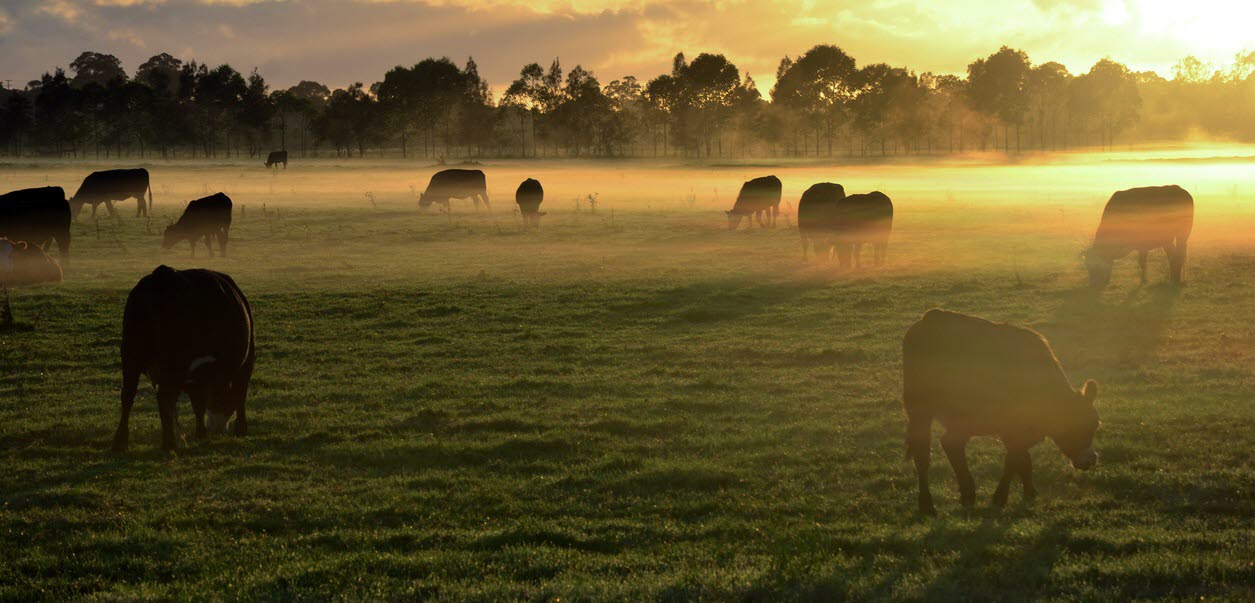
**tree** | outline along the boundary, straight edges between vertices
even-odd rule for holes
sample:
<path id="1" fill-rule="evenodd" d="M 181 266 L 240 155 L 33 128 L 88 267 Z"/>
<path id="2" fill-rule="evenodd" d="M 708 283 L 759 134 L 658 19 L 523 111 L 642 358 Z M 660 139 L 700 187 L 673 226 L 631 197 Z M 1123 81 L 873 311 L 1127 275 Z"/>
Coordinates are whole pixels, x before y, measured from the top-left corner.
<path id="1" fill-rule="evenodd" d="M 1100 136 L 1100 145 L 1110 148 L 1116 134 L 1122 131 L 1138 119 L 1141 101 L 1133 74 L 1123 65 L 1107 59 L 1101 59 L 1089 72 L 1075 79 L 1071 104 L 1073 111 L 1084 117 L 1087 124 L 1098 129 Z"/>
<path id="2" fill-rule="evenodd" d="M 125 80 L 127 76 L 121 65 L 121 60 L 111 55 L 88 51 L 80 54 L 75 60 L 70 63 L 70 67 L 74 74 L 71 84 L 80 88 L 93 83 L 103 86 L 115 80 Z"/>
<path id="3" fill-rule="evenodd" d="M 1038 147 L 1043 150 L 1047 148 L 1048 142 L 1051 149 L 1057 148 L 1057 135 L 1060 115 L 1066 112 L 1068 89 L 1072 77 L 1065 66 L 1056 62 L 1048 62 L 1031 68 L 1026 79 L 1026 91 L 1028 98 L 1028 113 L 1038 136 Z"/>
<path id="4" fill-rule="evenodd" d="M 832 154 L 833 140 L 838 130 L 847 122 L 851 103 L 859 87 L 855 60 L 835 45 L 818 45 L 809 50 L 795 61 L 786 58 L 781 62 L 777 82 L 772 91 L 773 102 L 778 102 L 783 106 L 802 115 L 816 133 L 816 151 L 818 155 L 818 142 L 821 134 L 826 136 L 828 156 Z"/>
<path id="5" fill-rule="evenodd" d="M 1010 126 L 1016 126 L 1016 147 L 1020 150 L 1019 130 L 1028 108 L 1027 84 L 1030 62 L 1025 52 L 1004 46 L 987 58 L 977 60 L 968 66 L 969 98 L 974 108 L 1001 121 L 1004 127 L 1004 149 L 1009 151 L 1009 137 L 1006 133 Z"/>
<path id="6" fill-rule="evenodd" d="M 679 65 L 676 81 L 681 104 L 688 114 L 686 122 L 692 130 L 686 133 L 695 144 L 699 154 L 703 142 L 707 158 L 712 155 L 712 138 L 718 139 L 719 150 L 722 155 L 722 129 L 732 116 L 737 95 L 741 85 L 739 70 L 722 55 L 702 53 L 690 63 Z"/>
<path id="7" fill-rule="evenodd" d="M 507 107 L 514 108 L 519 118 L 520 154 L 526 158 L 526 129 L 524 125 L 524 120 L 530 118 L 531 125 L 530 129 L 532 141 L 533 155 L 535 155 L 536 123 L 538 116 L 544 105 L 545 96 L 544 77 L 544 69 L 537 63 L 532 63 L 523 67 L 518 78 L 511 83 L 502 98 L 502 104 Z"/>

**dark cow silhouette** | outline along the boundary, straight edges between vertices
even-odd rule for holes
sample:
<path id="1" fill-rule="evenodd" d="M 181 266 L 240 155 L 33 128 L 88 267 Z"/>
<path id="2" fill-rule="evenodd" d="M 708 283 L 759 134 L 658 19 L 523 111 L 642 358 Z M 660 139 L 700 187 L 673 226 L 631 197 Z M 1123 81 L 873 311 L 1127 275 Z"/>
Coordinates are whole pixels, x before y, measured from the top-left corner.
<path id="1" fill-rule="evenodd" d="M 447 209 L 451 199 L 471 199 L 478 210 L 481 199 L 486 207 L 491 210 L 486 188 L 486 179 L 484 173 L 480 170 L 454 169 L 446 169 L 434 174 L 430 180 L 425 192 L 420 195 L 419 204 L 423 209 L 434 203 L 443 204 Z"/>
<path id="2" fill-rule="evenodd" d="M 749 218 L 749 225 L 751 229 L 756 218 L 760 227 L 775 227 L 782 194 L 782 183 L 776 176 L 772 175 L 753 179 L 744 183 L 734 204 L 733 209 L 725 212 L 728 218 L 729 230 L 735 230 L 743 218 Z M 763 217 L 765 213 L 768 218 L 765 224 Z"/>
<path id="3" fill-rule="evenodd" d="M 264 164 L 268 169 L 280 163 L 283 164 L 284 169 L 286 169 L 288 162 L 288 154 L 286 150 L 282 151 L 274 151 L 270 152 Z"/>
<path id="4" fill-rule="evenodd" d="M 837 256 L 842 267 L 850 267 L 852 258 L 854 266 L 860 267 L 860 249 L 863 244 L 873 245 L 873 261 L 875 266 L 881 266 L 885 258 L 893 217 L 893 207 L 889 198 L 881 192 L 876 191 L 871 193 L 848 195 L 841 199 L 837 205 L 833 235 Z"/>
<path id="5" fill-rule="evenodd" d="M 1011 479 L 1018 474 L 1023 482 L 1025 500 L 1034 497 L 1029 449 L 1044 438 L 1051 438 L 1077 469 L 1088 470 L 1097 462 L 1093 439 L 1100 422 L 1094 407 L 1098 384 L 1089 379 L 1079 391 L 1073 390 L 1047 341 L 1034 331 L 934 308 L 908 329 L 903 341 L 904 408 L 907 416 L 907 451 L 914 460 L 919 482 L 919 512 L 935 514 L 928 483 L 932 421 L 937 419 L 946 430 L 940 441 L 957 476 L 963 506 L 972 506 L 975 498 L 975 485 L 966 463 L 965 445 L 972 436 L 998 435 L 1006 447 L 1005 469 L 993 497 L 994 506 L 1005 506 Z"/>
<path id="6" fill-rule="evenodd" d="M 808 247 L 813 246 L 814 253 L 824 260 L 831 258 L 833 242 L 833 233 L 838 203 L 845 195 L 843 187 L 839 184 L 827 183 L 818 183 L 805 190 L 799 201 L 797 211 L 798 227 L 801 237 L 803 252 L 803 261 L 807 259 Z"/>
<path id="7" fill-rule="evenodd" d="M 1136 188 L 1116 192 L 1106 204 L 1091 248 L 1085 255 L 1091 286 L 1099 289 L 1109 283 L 1114 261 L 1137 250 L 1141 283 L 1147 283 L 1147 258 L 1150 251 L 1162 248 L 1168 255 L 1171 283 L 1180 284 L 1186 257 L 1187 244 L 1193 225 L 1194 202 L 1190 194 L 1177 185 Z"/>
<path id="8" fill-rule="evenodd" d="M 228 235 L 232 220 L 232 200 L 226 195 L 220 192 L 211 196 L 191 201 L 177 222 L 168 226 L 163 233 L 162 248 L 169 249 L 181 241 L 188 241 L 191 248 L 191 256 L 195 257 L 196 241 L 203 237 L 210 257 L 213 257 L 212 242 L 215 237 L 218 241 L 222 257 L 226 257 Z"/>
<path id="9" fill-rule="evenodd" d="M 238 436 L 247 434 L 246 397 L 255 361 L 254 327 L 249 303 L 234 281 L 227 275 L 203 269 L 178 270 L 162 265 L 141 279 L 129 295 L 124 311 L 121 350 L 123 376 L 120 419 L 113 445 L 114 451 L 124 451 L 128 444 L 128 424 L 141 374 L 146 374 L 157 389 L 157 399 L 162 425 L 162 445 L 168 451 L 176 446 L 176 403 L 180 394 L 186 392 L 191 400 L 196 417 L 196 436 L 203 437 L 209 431 L 223 433 L 232 414 L 236 415 L 233 430 Z M 205 422 L 206 408 L 209 414 L 208 428 Z"/>
<path id="10" fill-rule="evenodd" d="M 74 219 L 76 219 L 84 204 L 91 204 L 94 218 L 99 204 L 104 203 L 110 215 L 115 215 L 113 202 L 134 198 L 138 201 L 137 216 L 147 215 L 152 206 L 152 193 L 148 171 L 142 167 L 134 169 L 118 169 L 93 172 L 85 179 L 70 202 Z M 146 205 L 144 196 L 146 191 L 148 196 Z"/>
<path id="11" fill-rule="evenodd" d="M 24 241 L 14 242 L 0 236 L 0 285 L 7 287 L 21 287 L 45 283 L 62 282 L 63 272 L 57 261 L 49 256 L 38 245 L 31 245 Z"/>
<path id="12" fill-rule="evenodd" d="M 56 241 L 62 262 L 68 260 L 71 238 L 71 211 L 63 189 L 59 187 L 44 187 L 14 191 L 0 196 L 0 235 L 15 242 L 22 241 L 48 249 L 50 241 Z"/>
<path id="13" fill-rule="evenodd" d="M 522 182 L 516 191 L 516 200 L 523 218 L 525 227 L 539 227 L 541 217 L 547 214 L 539 210 L 544 194 L 543 188 L 539 181 L 529 178 Z"/>

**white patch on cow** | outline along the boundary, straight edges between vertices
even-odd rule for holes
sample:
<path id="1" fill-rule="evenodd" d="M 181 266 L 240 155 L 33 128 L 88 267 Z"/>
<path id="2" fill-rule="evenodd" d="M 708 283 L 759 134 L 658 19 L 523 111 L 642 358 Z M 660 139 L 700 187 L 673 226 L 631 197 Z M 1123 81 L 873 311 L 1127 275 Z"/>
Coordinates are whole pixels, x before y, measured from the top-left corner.
<path id="1" fill-rule="evenodd" d="M 193 372 L 203 366 L 211 363 L 217 360 L 212 356 L 205 355 L 194 359 L 189 365 L 188 372 Z"/>

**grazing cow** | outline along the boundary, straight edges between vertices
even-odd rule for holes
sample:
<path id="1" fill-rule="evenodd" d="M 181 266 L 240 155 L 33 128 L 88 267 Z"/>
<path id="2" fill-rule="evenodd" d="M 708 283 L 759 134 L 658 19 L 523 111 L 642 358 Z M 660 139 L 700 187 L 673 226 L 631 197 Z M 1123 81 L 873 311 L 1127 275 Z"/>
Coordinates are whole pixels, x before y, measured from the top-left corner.
<path id="1" fill-rule="evenodd" d="M 104 203 L 110 215 L 115 215 L 113 202 L 135 198 L 138 202 L 137 216 L 147 215 L 152 206 L 152 193 L 148 171 L 142 167 L 134 169 L 118 169 L 93 172 L 85 179 L 76 193 L 69 201 L 76 219 L 84 204 L 91 204 L 94 218 L 99 204 Z M 144 198 L 146 191 L 148 196 L 147 205 Z"/>
<path id="2" fill-rule="evenodd" d="M 125 451 L 128 444 L 128 424 L 141 374 L 146 374 L 155 387 L 162 426 L 162 448 L 169 450 L 176 447 L 176 404 L 180 393 L 188 393 L 196 416 L 196 437 L 203 437 L 209 432 L 225 432 L 232 414 L 236 416 L 232 431 L 237 435 L 247 435 L 246 396 L 255 361 L 254 328 L 250 305 L 234 281 L 225 274 L 203 269 L 178 270 L 162 265 L 140 280 L 130 293 L 124 311 L 121 350 L 123 376 L 120 419 L 113 445 L 115 451 Z M 204 417 L 207 408 L 209 415 L 208 429 Z"/>
<path id="3" fill-rule="evenodd" d="M 844 268 L 850 267 L 852 255 L 854 267 L 860 267 L 860 248 L 864 243 L 873 245 L 873 260 L 875 266 L 881 266 L 885 258 L 893 217 L 893 207 L 889 198 L 878 190 L 870 193 L 849 195 L 840 200 L 837 205 L 834 229 L 834 242 L 840 266 Z"/>
<path id="4" fill-rule="evenodd" d="M 267 159 L 264 164 L 267 168 L 271 168 L 279 163 L 283 164 L 284 169 L 286 169 L 288 162 L 288 154 L 286 150 L 281 151 L 274 151 L 270 152 Z"/>
<path id="5" fill-rule="evenodd" d="M 1142 285 L 1147 283 L 1147 256 L 1150 251 L 1162 248 L 1168 255 L 1171 283 L 1180 284 L 1186 257 L 1187 242 L 1193 225 L 1194 204 L 1191 195 L 1179 186 L 1169 186 L 1136 188 L 1116 192 L 1106 204 L 1091 249 L 1085 254 L 1091 287 L 1102 288 L 1109 284 L 1114 260 L 1124 257 L 1133 251 L 1137 251 Z"/>
<path id="6" fill-rule="evenodd" d="M 169 249 L 179 242 L 186 240 L 190 243 L 192 257 L 195 257 L 196 241 L 203 237 L 210 257 L 213 258 L 212 243 L 213 237 L 218 240 L 222 257 L 226 257 L 227 240 L 232 218 L 232 200 L 226 195 L 220 192 L 211 196 L 191 201 L 177 222 L 168 226 L 163 233 L 162 248 Z"/>
<path id="7" fill-rule="evenodd" d="M 799 201 L 797 211 L 798 228 L 801 235 L 804 262 L 807 258 L 808 246 L 813 245 L 814 252 L 823 260 L 830 259 L 832 250 L 832 237 L 838 203 L 845 195 L 843 187 L 839 184 L 827 183 L 818 183 L 805 190 Z"/>
<path id="8" fill-rule="evenodd" d="M 975 499 L 975 484 L 966 464 L 965 445 L 972 436 L 998 435 L 1006 447 L 1005 468 L 992 500 L 995 507 L 1005 506 L 1011 480 L 1017 473 L 1022 480 L 1025 500 L 1034 498 L 1029 448 L 1049 436 L 1078 470 L 1088 470 L 1098 462 L 1093 440 L 1100 421 L 1094 406 L 1098 384 L 1089 379 L 1079 391 L 1073 390 L 1047 341 L 1035 331 L 933 308 L 908 329 L 903 341 L 904 408 L 907 416 L 907 454 L 913 457 L 919 480 L 919 512 L 935 514 L 928 483 L 932 423 L 935 418 L 945 429 L 941 444 L 955 472 L 963 506 L 971 507 Z"/>
<path id="9" fill-rule="evenodd" d="M 752 228 L 754 219 L 758 221 L 760 227 L 775 227 L 782 194 L 782 183 L 775 175 L 752 179 L 744 183 L 735 202 L 732 210 L 725 212 L 728 218 L 729 230 L 735 230 L 743 218 L 750 217 L 748 226 Z M 763 218 L 764 214 L 768 217 L 766 224 Z"/>
<path id="10" fill-rule="evenodd" d="M 0 196 L 0 235 L 14 241 L 22 241 L 48 249 L 50 241 L 56 241 L 62 262 L 68 260 L 71 238 L 71 211 L 63 189 L 59 187 L 44 187 L 14 191 Z"/>
<path id="11" fill-rule="evenodd" d="M 525 227 L 539 227 L 541 217 L 548 212 L 542 212 L 538 209 L 543 201 L 544 192 L 542 186 L 537 180 L 529 178 L 522 182 L 516 191 L 516 200 L 523 218 Z"/>
<path id="12" fill-rule="evenodd" d="M 486 179 L 484 174 L 481 170 L 447 169 L 434 174 L 430 180 L 425 192 L 420 195 L 419 206 L 425 208 L 434 203 L 443 204 L 447 209 L 451 199 L 471 199 L 477 211 L 481 199 L 486 207 L 491 210 L 486 189 Z"/>
<path id="13" fill-rule="evenodd" d="M 0 285 L 7 287 L 21 287 L 45 283 L 61 282 L 63 278 L 62 270 L 58 262 L 49 256 L 40 247 L 23 242 L 14 242 L 0 236 Z"/>

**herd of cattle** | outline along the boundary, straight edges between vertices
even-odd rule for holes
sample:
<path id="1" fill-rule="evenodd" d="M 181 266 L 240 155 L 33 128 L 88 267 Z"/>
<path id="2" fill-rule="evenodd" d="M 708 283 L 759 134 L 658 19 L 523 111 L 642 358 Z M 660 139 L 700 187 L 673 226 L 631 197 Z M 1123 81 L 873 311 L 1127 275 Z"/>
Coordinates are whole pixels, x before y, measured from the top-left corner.
<path id="1" fill-rule="evenodd" d="M 919 476 L 919 512 L 935 514 L 927 479 L 933 421 L 943 424 L 942 447 L 955 471 L 963 505 L 974 505 L 975 486 L 964 455 L 967 441 L 974 436 L 999 435 L 1006 448 L 1005 470 L 993 497 L 995 506 L 1005 505 L 1011 480 L 1020 477 L 1026 498 L 1034 497 L 1028 448 L 1049 437 L 1079 470 L 1095 466 L 1096 383 L 1089 379 L 1079 391 L 1072 388 L 1049 344 L 1034 331 L 934 308 L 908 329 L 903 341 L 903 402 L 907 417 L 907 449 Z M 246 397 L 255 361 L 254 323 L 248 300 L 228 275 L 204 269 L 177 270 L 161 265 L 139 281 L 128 297 L 123 315 L 121 413 L 113 449 L 127 449 L 129 416 L 142 374 L 156 386 L 164 449 L 176 447 L 176 402 L 181 393 L 189 395 L 196 417 L 196 436 L 225 431 L 246 435 Z M 104 204 L 112 215 L 115 202 L 136 198 L 140 217 L 152 210 L 152 194 L 147 169 L 92 172 L 69 200 L 60 187 L 33 188 L 0 195 L 0 284 L 7 287 L 61 281 L 61 265 L 45 253 L 55 241 L 63 263 L 69 259 L 71 226 L 84 204 Z M 1147 253 L 1160 248 L 1168 253 L 1171 283 L 1180 283 L 1193 219 L 1193 198 L 1177 185 L 1120 190 L 1108 200 L 1086 261 L 1092 287 L 1106 286 L 1115 260 L 1137 251 L 1143 284 L 1146 280 Z M 872 245 L 874 266 L 884 263 L 894 212 L 890 198 L 881 192 L 847 195 L 840 184 L 818 182 L 803 193 L 796 208 L 804 260 L 810 251 L 827 260 L 835 254 L 842 267 L 858 266 L 861 245 Z M 179 220 L 166 228 L 161 243 L 165 249 L 188 240 L 194 257 L 196 242 L 202 238 L 212 258 L 215 239 L 224 258 L 232 216 L 232 199 L 221 192 L 189 203 Z M 744 183 L 732 209 L 727 211 L 728 229 L 736 229 L 744 218 L 765 228 L 775 227 L 783 189 L 779 177 L 767 176 Z M 449 169 L 434 174 L 419 201 L 421 208 L 465 198 L 489 207 L 485 174 L 479 170 Z M 526 227 L 539 227 L 544 191 L 539 181 L 528 178 L 517 188 L 516 199 Z M 288 162 L 285 151 L 270 155 L 266 167 Z"/>

